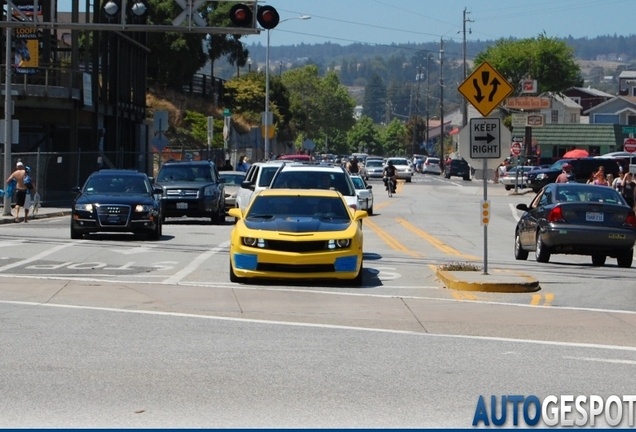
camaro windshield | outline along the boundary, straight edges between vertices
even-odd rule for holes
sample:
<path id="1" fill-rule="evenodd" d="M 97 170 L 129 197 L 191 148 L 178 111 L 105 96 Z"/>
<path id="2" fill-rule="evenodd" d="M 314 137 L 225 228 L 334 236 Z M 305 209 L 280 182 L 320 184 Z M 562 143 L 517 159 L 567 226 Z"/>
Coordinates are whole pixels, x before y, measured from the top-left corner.
<path id="1" fill-rule="evenodd" d="M 350 220 L 350 215 L 347 208 L 340 197 L 287 196 L 257 196 L 255 199 L 246 216 L 247 219 L 253 219 L 264 218 L 268 219 L 294 217 L 305 217 Z"/>

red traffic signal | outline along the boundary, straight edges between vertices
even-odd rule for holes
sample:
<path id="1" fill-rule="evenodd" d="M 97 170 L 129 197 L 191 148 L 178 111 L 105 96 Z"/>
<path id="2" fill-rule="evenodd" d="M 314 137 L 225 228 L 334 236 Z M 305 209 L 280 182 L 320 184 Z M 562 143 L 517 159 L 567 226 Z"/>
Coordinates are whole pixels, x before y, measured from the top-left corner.
<path id="1" fill-rule="evenodd" d="M 252 27 L 253 23 L 253 16 L 252 11 L 248 5 L 242 4 L 235 4 L 230 10 L 230 19 L 235 26 L 242 27 Z"/>
<path id="2" fill-rule="evenodd" d="M 258 8 L 257 13 L 257 20 L 261 27 L 267 30 L 271 30 L 277 26 L 280 20 L 280 16 L 274 7 L 266 5 Z"/>

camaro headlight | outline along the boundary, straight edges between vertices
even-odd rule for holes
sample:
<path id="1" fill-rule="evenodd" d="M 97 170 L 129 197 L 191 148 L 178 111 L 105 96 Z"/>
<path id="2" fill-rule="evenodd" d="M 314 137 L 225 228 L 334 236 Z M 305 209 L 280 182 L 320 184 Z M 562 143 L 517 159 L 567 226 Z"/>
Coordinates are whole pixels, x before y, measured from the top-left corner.
<path id="1" fill-rule="evenodd" d="M 259 239 L 251 237 L 243 237 L 242 240 L 244 245 L 251 247 L 255 247 L 264 248 L 266 247 L 266 243 L 264 239 L 261 238 Z"/>
<path id="2" fill-rule="evenodd" d="M 351 244 L 351 240 L 349 239 L 339 239 L 335 240 L 329 240 L 328 245 L 328 249 L 332 250 L 338 248 L 347 248 Z"/>
<path id="3" fill-rule="evenodd" d="M 153 210 L 152 206 L 146 205 L 136 205 L 134 211 L 139 213 L 143 212 L 148 213 L 146 212 L 150 212 Z"/>
<path id="4" fill-rule="evenodd" d="M 546 174 L 542 173 L 540 174 L 538 174 L 536 178 L 538 180 L 543 180 L 547 177 Z"/>
<path id="5" fill-rule="evenodd" d="M 83 211 L 92 212 L 94 208 L 92 204 L 75 204 L 75 205 L 74 209 L 77 211 Z"/>

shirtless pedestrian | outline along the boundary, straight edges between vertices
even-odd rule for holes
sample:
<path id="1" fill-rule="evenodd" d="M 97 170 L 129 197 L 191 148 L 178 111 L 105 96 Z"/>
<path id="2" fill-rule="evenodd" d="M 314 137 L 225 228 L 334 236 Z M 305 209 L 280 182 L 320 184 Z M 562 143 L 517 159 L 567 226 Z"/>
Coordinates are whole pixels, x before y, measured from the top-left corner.
<path id="1" fill-rule="evenodd" d="M 20 208 L 24 206 L 25 215 L 24 222 L 28 222 L 28 217 L 29 209 L 25 205 L 26 196 L 28 192 L 28 190 L 24 182 L 24 180 L 27 175 L 25 167 L 22 162 L 17 162 L 16 166 L 16 170 L 7 178 L 6 182 L 7 184 L 14 179 L 16 180 L 16 184 L 15 188 L 16 192 L 16 203 L 15 207 L 16 211 L 16 215 L 14 221 L 19 223 L 19 218 Z"/>

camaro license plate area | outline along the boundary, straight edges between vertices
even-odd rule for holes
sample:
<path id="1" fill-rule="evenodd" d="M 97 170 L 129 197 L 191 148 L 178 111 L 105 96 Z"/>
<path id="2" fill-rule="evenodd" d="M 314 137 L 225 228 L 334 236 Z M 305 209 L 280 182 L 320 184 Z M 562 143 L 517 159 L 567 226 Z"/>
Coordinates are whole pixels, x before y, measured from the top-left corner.
<path id="1" fill-rule="evenodd" d="M 586 212 L 586 221 L 593 222 L 603 222 L 604 220 L 604 214 L 600 212 Z"/>
<path id="2" fill-rule="evenodd" d="M 176 204 L 176 208 L 179 209 L 188 209 L 188 203 L 184 202 L 177 202 Z"/>

